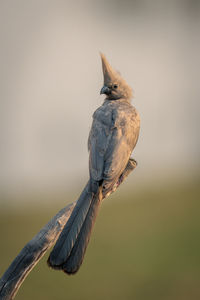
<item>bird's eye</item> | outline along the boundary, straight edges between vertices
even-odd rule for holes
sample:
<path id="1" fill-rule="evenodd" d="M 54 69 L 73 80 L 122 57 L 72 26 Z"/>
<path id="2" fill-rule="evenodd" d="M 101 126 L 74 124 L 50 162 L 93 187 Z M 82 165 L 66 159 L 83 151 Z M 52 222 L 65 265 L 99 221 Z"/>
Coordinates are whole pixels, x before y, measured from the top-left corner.
<path id="1" fill-rule="evenodd" d="M 119 85 L 115 84 L 112 86 L 116 89 L 119 87 L 117 86 Z"/>

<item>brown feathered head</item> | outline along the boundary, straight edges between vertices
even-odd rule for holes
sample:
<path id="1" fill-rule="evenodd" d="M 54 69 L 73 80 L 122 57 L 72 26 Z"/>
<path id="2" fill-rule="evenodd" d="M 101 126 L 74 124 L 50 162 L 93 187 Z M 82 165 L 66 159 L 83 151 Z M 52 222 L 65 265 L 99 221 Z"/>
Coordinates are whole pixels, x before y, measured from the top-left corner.
<path id="1" fill-rule="evenodd" d="M 125 99 L 130 101 L 132 97 L 132 89 L 120 75 L 117 71 L 114 70 L 108 62 L 104 54 L 100 53 L 101 55 L 102 65 L 104 80 L 104 85 L 101 90 L 100 94 L 104 94 L 107 96 L 106 99 L 111 100 Z"/>

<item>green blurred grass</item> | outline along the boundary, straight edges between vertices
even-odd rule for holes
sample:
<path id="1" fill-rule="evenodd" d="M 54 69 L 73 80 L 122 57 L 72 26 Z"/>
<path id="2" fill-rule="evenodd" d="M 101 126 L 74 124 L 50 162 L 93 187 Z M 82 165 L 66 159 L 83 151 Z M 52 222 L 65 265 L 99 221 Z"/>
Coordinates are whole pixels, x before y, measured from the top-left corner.
<path id="1" fill-rule="evenodd" d="M 68 276 L 61 272 L 49 269 L 46 264 L 47 254 L 29 275 L 16 296 L 17 300 L 34 299 L 40 300 L 63 299 L 73 300 L 78 299 L 124 299 L 151 300 L 164 299 L 177 300 L 200 299 L 200 219 L 199 215 L 200 207 L 200 188 L 199 179 L 194 181 L 155 187 L 146 187 L 138 191 L 131 190 L 125 194 L 125 188 L 121 187 L 121 192 L 117 192 L 103 203 L 86 255 L 85 260 L 79 272 L 73 276 Z M 1 244 L 0 249 L 1 258 L 0 267 L 0 277 L 24 245 L 61 207 L 59 205 L 40 211 L 39 206 L 29 210 L 13 212 L 0 211 Z"/>

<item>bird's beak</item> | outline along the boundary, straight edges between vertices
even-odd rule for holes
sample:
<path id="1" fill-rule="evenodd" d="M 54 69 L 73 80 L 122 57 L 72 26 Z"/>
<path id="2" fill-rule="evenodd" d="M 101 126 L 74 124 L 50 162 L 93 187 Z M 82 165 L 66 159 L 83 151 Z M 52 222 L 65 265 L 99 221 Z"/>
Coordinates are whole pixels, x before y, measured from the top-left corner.
<path id="1" fill-rule="evenodd" d="M 110 88 L 108 88 L 108 87 L 104 85 L 101 90 L 100 93 L 100 95 L 103 94 L 109 95 L 110 93 Z"/>

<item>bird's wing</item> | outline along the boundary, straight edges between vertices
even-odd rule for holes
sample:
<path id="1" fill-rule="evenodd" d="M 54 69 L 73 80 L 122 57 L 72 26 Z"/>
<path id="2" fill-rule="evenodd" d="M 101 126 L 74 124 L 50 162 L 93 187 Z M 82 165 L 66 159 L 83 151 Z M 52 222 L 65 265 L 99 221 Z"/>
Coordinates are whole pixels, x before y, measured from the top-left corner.
<path id="1" fill-rule="evenodd" d="M 104 159 L 105 159 L 104 168 L 104 189 L 109 190 L 118 180 L 118 179 L 124 170 L 127 164 L 133 150 L 137 142 L 138 137 L 139 133 L 139 129 L 138 122 L 132 122 L 129 114 L 126 118 L 125 122 L 120 118 L 116 120 L 116 125 L 113 130 L 112 137 L 108 146 Z"/>
<path id="2" fill-rule="evenodd" d="M 112 136 L 112 130 L 108 130 L 108 127 L 104 124 L 102 124 L 99 120 L 94 118 L 88 141 L 88 147 L 90 155 L 89 156 L 89 165 L 90 177 L 96 181 L 99 181 L 103 179 L 104 163 L 104 157 L 110 140 Z"/>

